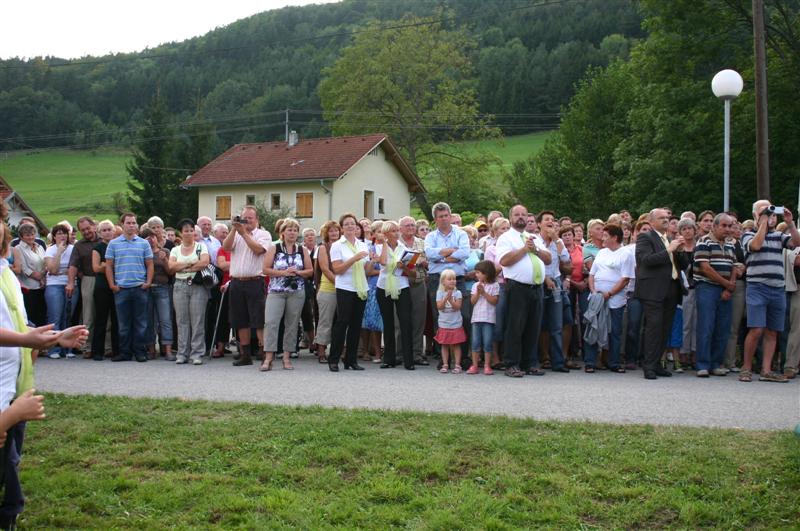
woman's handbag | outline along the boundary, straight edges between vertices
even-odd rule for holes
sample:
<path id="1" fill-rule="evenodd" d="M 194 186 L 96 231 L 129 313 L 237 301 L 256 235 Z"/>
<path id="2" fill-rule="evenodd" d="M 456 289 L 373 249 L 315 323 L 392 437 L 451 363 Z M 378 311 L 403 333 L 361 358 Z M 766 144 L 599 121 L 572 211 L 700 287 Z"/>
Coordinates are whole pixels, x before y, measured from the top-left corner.
<path id="1" fill-rule="evenodd" d="M 192 279 L 192 283 L 201 285 L 205 287 L 210 288 L 218 284 L 218 280 L 214 265 L 210 263 L 200 271 L 197 271 Z M 197 257 L 200 258 L 201 250 L 199 243 L 196 248 Z"/>

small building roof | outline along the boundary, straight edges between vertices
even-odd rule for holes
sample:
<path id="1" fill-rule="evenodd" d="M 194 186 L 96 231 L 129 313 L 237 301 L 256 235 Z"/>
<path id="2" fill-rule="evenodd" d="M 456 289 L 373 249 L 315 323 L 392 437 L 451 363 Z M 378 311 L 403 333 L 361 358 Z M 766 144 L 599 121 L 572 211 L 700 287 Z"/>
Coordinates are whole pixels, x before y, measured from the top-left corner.
<path id="1" fill-rule="evenodd" d="M 382 134 L 357 136 L 305 139 L 290 147 L 284 142 L 236 144 L 185 180 L 183 186 L 194 187 L 313 180 L 338 180 L 361 159 L 379 146 L 383 148 L 390 163 L 394 164 L 408 184 L 409 191 L 413 193 L 425 192 L 424 186 L 386 134 Z"/>
<path id="2" fill-rule="evenodd" d="M 38 229 L 41 234 L 47 233 L 49 229 L 45 223 L 36 214 L 22 198 L 18 193 L 17 194 L 4 178 L 0 175 L 0 199 L 7 203 L 7 204 L 14 200 L 28 216 L 34 218 Z"/>

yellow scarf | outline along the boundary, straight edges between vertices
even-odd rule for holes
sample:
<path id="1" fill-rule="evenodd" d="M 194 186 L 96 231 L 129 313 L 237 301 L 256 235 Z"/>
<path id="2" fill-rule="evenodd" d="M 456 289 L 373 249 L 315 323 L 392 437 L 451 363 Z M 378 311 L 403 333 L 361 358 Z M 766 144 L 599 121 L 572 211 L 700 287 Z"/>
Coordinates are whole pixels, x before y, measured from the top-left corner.
<path id="1" fill-rule="evenodd" d="M 23 312 L 18 303 L 17 290 L 17 279 L 9 267 L 5 267 L 0 275 L 0 289 L 8 307 L 16 331 L 20 333 L 28 333 L 28 327 Z M 18 397 L 27 390 L 33 388 L 34 383 L 33 364 L 30 348 L 20 347 L 21 361 L 20 370 L 17 377 L 16 388 L 16 396 Z"/>
<path id="2" fill-rule="evenodd" d="M 385 292 L 392 300 L 398 300 L 400 295 L 399 281 L 396 275 L 394 274 L 399 262 L 398 258 L 402 248 L 398 243 L 394 251 L 388 246 L 388 242 L 384 243 L 387 247 L 387 258 Z"/>
<path id="3" fill-rule="evenodd" d="M 365 268 L 362 260 L 358 260 L 351 266 L 352 272 L 353 283 L 359 298 L 362 300 L 366 300 L 368 296 L 368 289 Z M 357 246 L 353 244 L 346 238 L 344 238 L 344 242 L 348 249 L 355 255 L 359 253 Z"/>

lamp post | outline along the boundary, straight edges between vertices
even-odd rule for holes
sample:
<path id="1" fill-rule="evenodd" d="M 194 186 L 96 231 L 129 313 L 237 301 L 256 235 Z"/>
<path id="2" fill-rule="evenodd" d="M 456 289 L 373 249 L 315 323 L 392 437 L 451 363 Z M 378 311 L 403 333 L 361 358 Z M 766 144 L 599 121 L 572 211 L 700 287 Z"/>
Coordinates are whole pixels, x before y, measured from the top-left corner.
<path id="1" fill-rule="evenodd" d="M 715 96 L 724 101 L 724 188 L 723 211 L 729 211 L 730 184 L 730 115 L 731 101 L 739 96 L 743 88 L 743 80 L 739 73 L 730 69 L 726 69 L 717 73 L 712 80 L 712 90 Z"/>

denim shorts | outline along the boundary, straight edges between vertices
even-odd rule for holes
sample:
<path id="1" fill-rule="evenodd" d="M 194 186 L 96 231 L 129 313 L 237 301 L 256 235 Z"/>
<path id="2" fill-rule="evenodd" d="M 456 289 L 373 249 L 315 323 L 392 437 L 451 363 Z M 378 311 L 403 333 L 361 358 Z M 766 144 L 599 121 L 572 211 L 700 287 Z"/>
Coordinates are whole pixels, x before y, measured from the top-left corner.
<path id="1" fill-rule="evenodd" d="M 474 353 L 483 350 L 484 353 L 490 353 L 494 350 L 492 345 L 495 325 L 492 323 L 477 322 L 472 323 L 471 332 L 471 348 Z"/>
<path id="2" fill-rule="evenodd" d="M 746 287 L 747 328 L 766 328 L 770 330 L 780 332 L 784 329 L 786 305 L 786 296 L 784 288 L 774 287 L 757 282 L 747 282 Z"/>

